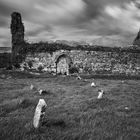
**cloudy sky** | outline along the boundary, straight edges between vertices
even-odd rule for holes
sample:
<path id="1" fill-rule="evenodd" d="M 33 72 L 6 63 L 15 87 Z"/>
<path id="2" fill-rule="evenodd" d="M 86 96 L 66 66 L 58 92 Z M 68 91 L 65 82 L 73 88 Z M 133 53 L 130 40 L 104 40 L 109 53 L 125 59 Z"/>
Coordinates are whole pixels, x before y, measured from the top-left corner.
<path id="1" fill-rule="evenodd" d="M 16 11 L 21 13 L 23 22 L 25 26 L 25 39 L 31 42 L 35 42 L 49 40 L 73 40 L 77 41 L 82 40 L 86 40 L 91 41 L 97 38 L 103 37 L 107 37 L 115 39 L 122 39 L 127 40 L 131 39 L 135 37 L 140 27 L 140 0 L 0 0 L 0 47 L 7 47 L 11 46 L 10 24 L 11 20 L 10 16 L 12 12 Z"/>

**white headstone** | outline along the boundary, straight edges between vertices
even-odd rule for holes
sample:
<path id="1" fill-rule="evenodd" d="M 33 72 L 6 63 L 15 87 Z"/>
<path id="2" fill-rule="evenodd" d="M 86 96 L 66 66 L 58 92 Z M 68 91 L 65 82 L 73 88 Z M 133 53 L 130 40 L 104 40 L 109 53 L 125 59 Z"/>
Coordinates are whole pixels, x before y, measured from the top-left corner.
<path id="1" fill-rule="evenodd" d="M 103 90 L 99 90 L 98 92 L 98 96 L 97 99 L 101 99 L 103 96 L 104 91 Z"/>
<path id="2" fill-rule="evenodd" d="M 33 90 L 34 88 L 34 87 L 31 83 L 30 89 Z"/>
<path id="3" fill-rule="evenodd" d="M 95 87 L 96 86 L 94 82 L 92 82 L 91 85 L 91 87 Z"/>
<path id="4" fill-rule="evenodd" d="M 41 88 L 39 91 L 40 96 L 42 94 L 43 90 Z"/>
<path id="5" fill-rule="evenodd" d="M 44 99 L 39 99 L 39 101 L 36 108 L 33 120 L 33 125 L 36 129 L 37 128 L 40 126 L 40 122 L 41 118 L 45 115 L 45 110 L 47 106 L 47 105 Z"/>
<path id="6" fill-rule="evenodd" d="M 125 110 L 128 110 L 130 108 L 126 107 L 125 106 Z"/>

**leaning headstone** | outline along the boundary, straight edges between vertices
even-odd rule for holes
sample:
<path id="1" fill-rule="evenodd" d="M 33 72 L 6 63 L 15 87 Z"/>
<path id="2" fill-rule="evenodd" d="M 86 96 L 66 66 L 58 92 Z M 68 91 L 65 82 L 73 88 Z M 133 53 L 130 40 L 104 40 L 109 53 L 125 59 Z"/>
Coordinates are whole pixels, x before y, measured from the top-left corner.
<path id="1" fill-rule="evenodd" d="M 41 95 L 43 90 L 41 88 L 39 91 L 40 96 Z"/>
<path id="2" fill-rule="evenodd" d="M 97 99 L 101 99 L 103 97 L 104 91 L 102 90 L 98 90 L 98 95 Z"/>
<path id="3" fill-rule="evenodd" d="M 30 89 L 33 90 L 34 88 L 34 87 L 31 83 Z"/>
<path id="4" fill-rule="evenodd" d="M 34 128 L 39 128 L 39 127 L 41 123 L 41 121 L 45 115 L 45 112 L 47 105 L 44 99 L 39 99 L 38 105 L 37 105 L 34 116 L 33 120 L 33 124 Z"/>
<path id="5" fill-rule="evenodd" d="M 31 83 L 30 89 L 33 90 L 37 90 L 37 88 L 32 84 Z"/>

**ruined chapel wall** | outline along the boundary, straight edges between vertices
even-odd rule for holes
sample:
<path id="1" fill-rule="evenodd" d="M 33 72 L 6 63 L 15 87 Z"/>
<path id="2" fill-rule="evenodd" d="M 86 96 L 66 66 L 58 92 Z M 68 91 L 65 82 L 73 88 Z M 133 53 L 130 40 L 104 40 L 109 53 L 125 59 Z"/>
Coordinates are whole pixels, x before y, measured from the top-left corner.
<path id="1" fill-rule="evenodd" d="M 124 53 L 110 52 L 104 52 L 88 51 L 72 50 L 70 51 L 61 50 L 57 51 L 52 53 L 53 54 L 45 53 L 39 53 L 34 56 L 26 57 L 29 59 L 39 58 L 39 61 L 43 63 L 45 67 L 49 68 L 47 69 L 52 69 L 54 70 L 56 66 L 56 64 L 55 62 L 59 55 L 65 54 L 71 57 L 73 63 L 72 67 L 75 67 L 79 69 L 79 72 L 83 73 L 98 74 L 123 74 L 136 75 L 140 74 L 140 59 L 139 54 L 130 53 L 122 52 Z"/>

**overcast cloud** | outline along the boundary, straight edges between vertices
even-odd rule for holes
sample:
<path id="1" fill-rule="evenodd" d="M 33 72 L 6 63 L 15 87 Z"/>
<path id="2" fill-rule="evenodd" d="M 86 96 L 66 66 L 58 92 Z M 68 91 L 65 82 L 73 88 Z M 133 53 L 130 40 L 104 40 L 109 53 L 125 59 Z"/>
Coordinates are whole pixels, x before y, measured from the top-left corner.
<path id="1" fill-rule="evenodd" d="M 139 0 L 0 0 L 0 47 L 7 47 L 11 46 L 10 22 L 11 21 L 10 16 L 12 12 L 16 11 L 21 13 L 23 22 L 25 26 L 25 39 L 31 42 L 45 41 L 50 40 L 76 40 L 74 41 L 83 40 L 93 41 L 96 38 L 105 37 L 109 37 L 115 39 L 119 39 L 130 40 L 134 39 L 140 27 L 140 4 Z"/>

